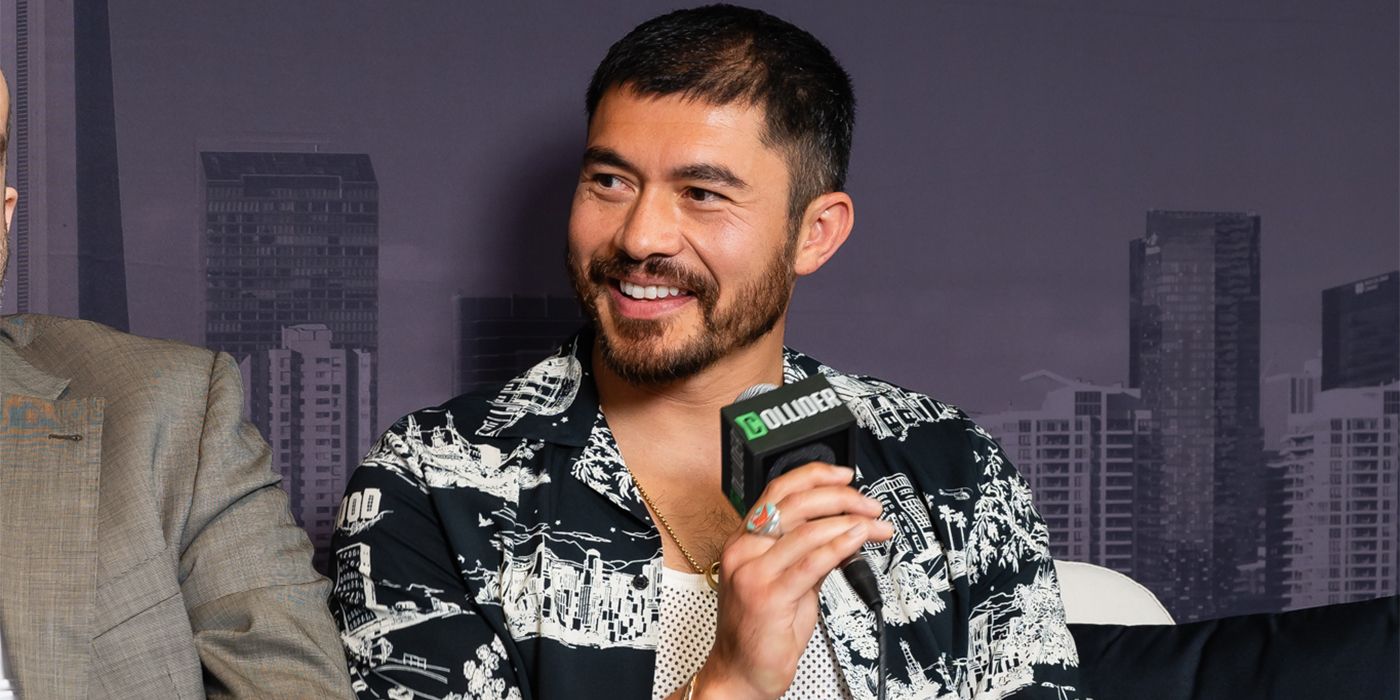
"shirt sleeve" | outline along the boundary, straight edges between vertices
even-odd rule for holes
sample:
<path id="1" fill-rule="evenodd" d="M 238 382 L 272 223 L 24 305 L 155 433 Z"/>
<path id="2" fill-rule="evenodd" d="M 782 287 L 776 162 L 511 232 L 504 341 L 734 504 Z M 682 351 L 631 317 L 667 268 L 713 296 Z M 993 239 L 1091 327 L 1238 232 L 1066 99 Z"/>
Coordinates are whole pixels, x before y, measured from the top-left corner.
<path id="1" fill-rule="evenodd" d="M 405 441 L 403 420 L 388 431 L 352 475 L 332 542 L 335 582 L 331 608 L 340 629 L 354 690 L 360 698 L 480 698 L 486 700 L 520 700 L 527 693 L 517 677 L 514 645 L 508 634 L 503 634 L 499 615 L 486 615 L 472 599 L 457 565 L 459 557 L 449 544 L 415 455 Z"/>
<path id="2" fill-rule="evenodd" d="M 1078 658 L 1074 641 L 1068 629 L 1048 543 L 1048 529 L 1032 504 L 1030 488 L 989 433 L 969 419 L 965 424 L 973 467 L 979 471 L 978 492 L 966 545 L 967 568 L 972 598 L 969 647 L 969 666 L 972 697 L 981 700 L 1048 698 L 1059 700 L 1078 697 Z"/>

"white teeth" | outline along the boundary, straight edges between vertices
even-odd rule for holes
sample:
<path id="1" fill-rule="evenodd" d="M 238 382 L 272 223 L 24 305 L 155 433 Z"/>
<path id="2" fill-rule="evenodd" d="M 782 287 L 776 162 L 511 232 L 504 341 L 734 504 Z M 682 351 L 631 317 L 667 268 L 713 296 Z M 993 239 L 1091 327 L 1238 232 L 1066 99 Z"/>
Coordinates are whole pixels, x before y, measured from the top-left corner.
<path id="1" fill-rule="evenodd" d="M 619 281 L 619 289 L 624 295 L 636 299 L 663 299 L 673 296 L 680 296 L 684 293 L 678 288 L 667 286 L 643 286 L 624 281 Z"/>

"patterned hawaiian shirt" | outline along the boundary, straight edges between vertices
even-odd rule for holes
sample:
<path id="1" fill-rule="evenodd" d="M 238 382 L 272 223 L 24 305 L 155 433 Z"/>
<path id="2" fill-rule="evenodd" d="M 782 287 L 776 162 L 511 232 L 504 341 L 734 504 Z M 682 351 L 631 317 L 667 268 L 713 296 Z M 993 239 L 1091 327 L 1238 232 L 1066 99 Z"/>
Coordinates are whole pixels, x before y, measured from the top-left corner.
<path id="1" fill-rule="evenodd" d="M 335 587 L 332 601 L 359 698 L 650 698 L 660 617 L 662 541 L 624 465 L 599 403 L 590 369 L 591 337 L 587 331 L 494 393 L 466 395 L 400 419 L 377 443 L 351 478 L 334 537 Z M 881 502 L 896 531 L 892 540 L 864 548 L 881 585 L 888 634 L 888 698 L 1076 698 L 1077 656 L 1066 622 L 1048 547 L 1048 530 L 1031 505 L 1031 492 L 991 436 L 956 408 L 874 379 L 841 373 L 789 349 L 784 354 L 785 382 L 824 374 L 859 420 L 855 485 Z M 856 700 L 875 697 L 878 649 L 875 620 L 837 571 L 827 577 L 819 593 L 821 615 L 846 684 Z"/>

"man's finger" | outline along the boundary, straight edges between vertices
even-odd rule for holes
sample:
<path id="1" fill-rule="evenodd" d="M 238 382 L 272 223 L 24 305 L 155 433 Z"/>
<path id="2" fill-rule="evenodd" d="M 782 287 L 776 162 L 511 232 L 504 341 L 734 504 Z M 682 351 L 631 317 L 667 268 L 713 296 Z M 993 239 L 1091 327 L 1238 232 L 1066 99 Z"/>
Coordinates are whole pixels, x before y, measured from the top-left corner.
<path id="1" fill-rule="evenodd" d="M 780 520 L 780 532 L 791 532 L 810 520 L 845 514 L 860 515 L 875 518 L 882 513 L 883 507 L 880 501 L 865 496 L 850 486 L 824 486 L 792 493 L 777 504 Z"/>
<path id="2" fill-rule="evenodd" d="M 733 573 L 765 587 L 783 601 L 795 600 L 803 591 L 818 585 L 825 576 L 868 541 L 883 541 L 892 536 L 892 527 L 886 522 L 856 515 L 831 516 L 809 522 L 778 539 L 771 548 L 748 560 Z M 764 539 L 750 537 L 743 540 Z"/>
<path id="3" fill-rule="evenodd" d="M 790 494 L 825 486 L 841 486 L 850 484 L 854 477 L 854 470 L 848 467 L 843 467 L 817 462 L 812 462 L 783 473 L 769 483 L 757 501 L 757 508 L 766 503 L 777 504 Z"/>

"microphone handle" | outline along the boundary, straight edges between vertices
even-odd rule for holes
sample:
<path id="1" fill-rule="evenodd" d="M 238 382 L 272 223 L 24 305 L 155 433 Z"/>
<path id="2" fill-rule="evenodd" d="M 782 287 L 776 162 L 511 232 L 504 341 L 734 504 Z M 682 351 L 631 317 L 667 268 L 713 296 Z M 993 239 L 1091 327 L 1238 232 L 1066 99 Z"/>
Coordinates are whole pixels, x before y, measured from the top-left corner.
<path id="1" fill-rule="evenodd" d="M 877 580 L 869 564 L 861 554 L 857 552 L 849 557 L 840 567 L 848 583 L 869 609 L 878 615 L 882 604 L 881 596 Z"/>

